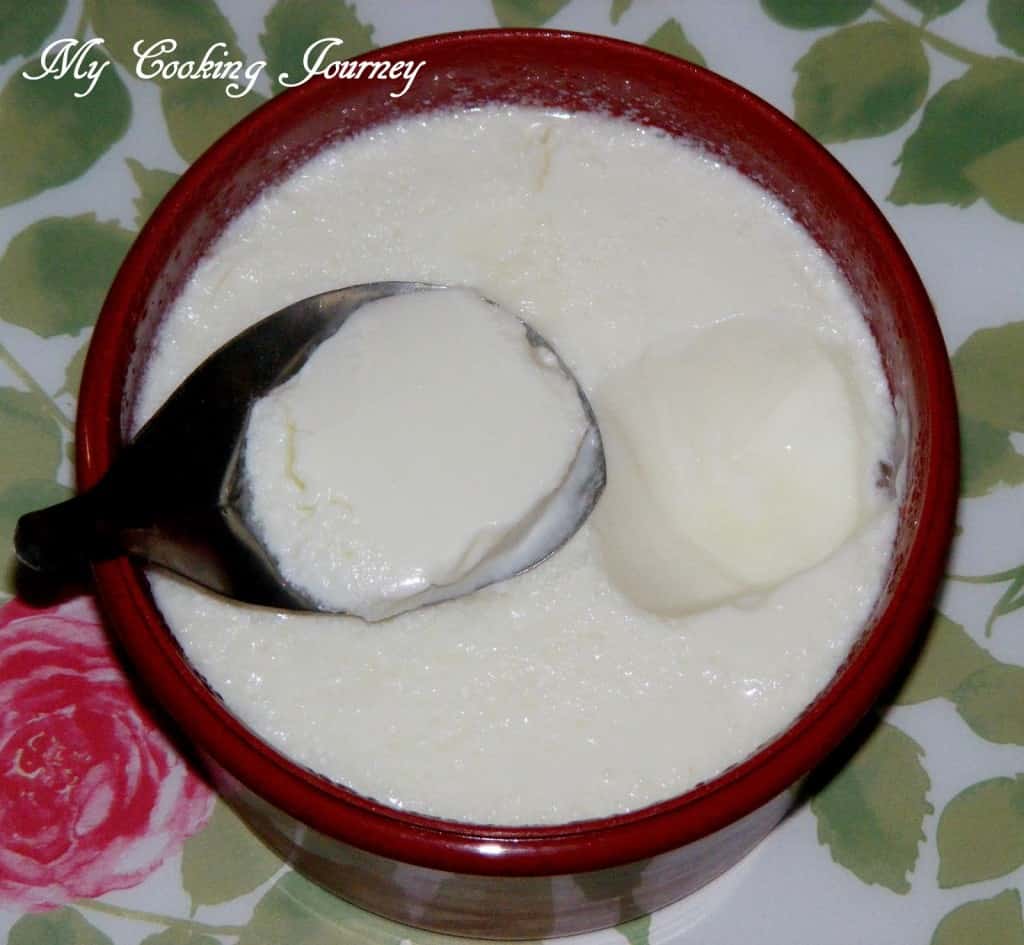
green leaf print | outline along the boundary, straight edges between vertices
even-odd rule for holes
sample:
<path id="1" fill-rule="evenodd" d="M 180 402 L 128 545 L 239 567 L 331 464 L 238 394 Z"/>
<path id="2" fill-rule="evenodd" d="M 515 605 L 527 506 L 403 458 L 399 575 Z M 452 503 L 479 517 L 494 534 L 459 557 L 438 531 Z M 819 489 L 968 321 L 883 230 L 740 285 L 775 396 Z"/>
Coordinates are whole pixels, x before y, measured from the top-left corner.
<path id="1" fill-rule="evenodd" d="M 174 926 L 145 937 L 138 945 L 221 945 L 220 940 L 209 935 L 197 932 L 193 929 L 181 926 Z"/>
<path id="2" fill-rule="evenodd" d="M 280 90 L 277 77 L 287 74 L 292 82 L 298 81 L 306 74 L 303 68 L 303 57 L 306 49 L 317 40 L 330 37 L 342 38 L 345 43 L 325 59 L 325 63 L 357 56 L 374 48 L 373 26 L 362 22 L 352 4 L 335 0 L 278 0 L 264 20 L 265 31 L 259 38 L 267 58 L 269 75 L 276 91 Z"/>
<path id="3" fill-rule="evenodd" d="M 27 481 L 54 480 L 62 459 L 62 430 L 50 413 L 42 394 L 0 387 L 0 424 L 4 432 L 4 461 L 0 466 L 0 492 L 5 493 L 10 489 Z"/>
<path id="4" fill-rule="evenodd" d="M 289 872 L 276 882 L 257 904 L 251 919 L 242 932 L 237 945 L 281 945 L 286 942 L 307 945 L 400 945 L 405 942 L 421 945 L 457 945 L 465 940 L 412 929 L 366 912 L 332 895 L 294 872 Z"/>
<path id="5" fill-rule="evenodd" d="M 685 60 L 704 67 L 707 63 L 699 50 L 691 43 L 677 19 L 670 18 L 657 29 L 646 41 L 646 45 L 656 50 L 674 55 Z"/>
<path id="6" fill-rule="evenodd" d="M 931 940 L 931 945 L 1024 945 L 1024 924 L 1021 917 L 1021 899 L 1019 890 L 1009 889 L 990 899 L 970 901 L 953 910 L 942 919 Z"/>
<path id="7" fill-rule="evenodd" d="M 961 459 L 961 494 L 965 497 L 976 497 L 985 495 L 1001 485 L 1015 485 L 1024 482 L 1024 457 L 1016 451 L 1007 432 L 984 422 L 960 415 Z"/>
<path id="8" fill-rule="evenodd" d="M 62 459 L 62 430 L 52 413 L 52 405 L 41 391 L 24 392 L 10 388 L 0 388 L 0 427 L 3 431 L 4 461 L 0 465 L 0 588 L 14 592 L 13 534 L 17 520 L 22 514 L 66 498 L 70 491 L 54 482 Z"/>
<path id="9" fill-rule="evenodd" d="M 633 0 L 613 0 L 610 13 L 610 18 L 613 25 L 618 24 L 622 17 L 632 6 Z"/>
<path id="10" fill-rule="evenodd" d="M 991 636 L 994 624 L 1000 618 L 1024 607 L 1024 564 L 1019 567 L 994 575 L 982 576 L 981 580 L 974 579 L 972 583 L 1006 583 L 1003 593 L 994 605 L 986 622 L 986 636 Z"/>
<path id="11" fill-rule="evenodd" d="M 983 496 L 1002 483 L 1010 485 L 1024 482 L 1024 457 L 1016 451 L 1009 437 L 1010 432 L 1024 432 L 1024 320 L 976 331 L 953 353 L 952 363 L 961 421 L 962 474 L 961 491 L 964 496 Z"/>
<path id="12" fill-rule="evenodd" d="M 922 13 L 927 21 L 928 21 L 948 13 L 960 6 L 965 0 L 905 0 L 908 4 Z"/>
<path id="13" fill-rule="evenodd" d="M 959 714 L 977 734 L 991 742 L 1006 744 L 1024 745 L 1024 667 L 1010 664 L 999 663 L 978 670 L 967 677 L 954 693 L 953 698 Z"/>
<path id="14" fill-rule="evenodd" d="M 995 743 L 1024 744 L 1024 667 L 999 662 L 973 640 L 960 625 L 937 612 L 915 664 L 896 697 L 896 704 L 909 705 L 944 696 L 954 703 L 960 715 L 976 734 Z M 1022 601 L 1009 600 L 1005 606 L 1024 606 Z M 1015 588 L 1012 583 L 1008 591 L 1011 596 Z"/>
<path id="15" fill-rule="evenodd" d="M 136 211 L 135 224 L 141 228 L 151 215 L 159 203 L 177 180 L 179 175 L 169 171 L 158 169 L 149 169 L 133 158 L 127 158 L 126 162 L 132 174 L 139 192 L 134 201 Z"/>
<path id="16" fill-rule="evenodd" d="M 100 222 L 93 213 L 71 217 L 49 217 L 32 224 L 13 238 L 0 261 L 0 314 L 4 321 L 24 327 L 44 337 L 77 333 L 94 323 L 110 284 L 135 235 L 114 222 Z"/>
<path id="17" fill-rule="evenodd" d="M 804 29 L 841 25 L 851 22 L 865 13 L 871 7 L 871 0 L 761 0 L 761 4 L 766 13 L 778 22 L 785 26 Z"/>
<path id="18" fill-rule="evenodd" d="M 73 397 L 77 398 L 83 370 L 89 347 L 88 341 L 82 345 L 69 362 L 65 370 L 65 382 L 58 395 L 69 394 Z"/>
<path id="19" fill-rule="evenodd" d="M 621 934 L 629 945 L 650 945 L 650 935 L 651 915 L 645 915 L 616 927 L 616 931 Z"/>
<path id="20" fill-rule="evenodd" d="M 177 152 L 188 162 L 192 162 L 233 125 L 265 101 L 264 97 L 252 92 L 239 98 L 229 97 L 217 82 L 179 80 L 164 84 L 161 90 L 161 102 L 170 138 Z"/>
<path id="21" fill-rule="evenodd" d="M 951 357 L 959 407 L 965 415 L 987 422 L 1002 429 L 1024 432 L 1024 320 L 974 331 Z"/>
<path id="22" fill-rule="evenodd" d="M 569 0 L 492 0 L 492 7 L 500 25 L 507 28 L 534 27 L 542 26 L 568 4 Z"/>
<path id="23" fill-rule="evenodd" d="M 847 763 L 812 800 L 810 807 L 818 820 L 818 841 L 829 847 L 833 860 L 848 869 L 866 883 L 882 885 L 895 892 L 906 893 L 911 888 L 907 876 L 915 867 L 920 843 L 924 840 L 923 820 L 933 809 L 926 799 L 931 782 L 920 760 L 924 752 L 918 743 L 898 729 L 886 723 L 880 723 Z"/>
<path id="24" fill-rule="evenodd" d="M 23 0 L 0 0 L 0 22 L 4 26 L 0 34 L 0 64 L 15 56 L 23 56 L 33 54 L 61 21 L 67 6 L 67 0 L 34 0 L 30 3 Z"/>
<path id="25" fill-rule="evenodd" d="M 1024 5 L 1018 0 L 988 0 L 988 16 L 1000 43 L 1018 53 L 1024 55 Z"/>
<path id="26" fill-rule="evenodd" d="M 138 58 L 132 48 L 137 41 L 145 48 L 162 39 L 173 39 L 177 44 L 175 49 L 164 54 L 166 60 L 200 60 L 214 43 L 223 43 L 227 47 L 214 51 L 234 60 L 241 56 L 234 30 L 214 0 L 133 0 L 128 15 L 122 0 L 86 0 L 86 8 L 96 35 L 104 38 L 106 48 L 117 62 L 134 75 Z"/>
<path id="27" fill-rule="evenodd" d="M 920 653 L 895 699 L 897 704 L 910 705 L 941 697 L 952 698 L 962 682 L 974 672 L 997 664 L 995 659 L 969 636 L 960 624 L 954 622 L 940 612 L 935 612 Z"/>
<path id="28" fill-rule="evenodd" d="M 1019 222 L 1024 222 L 1024 136 L 993 151 L 965 167 L 964 175 L 993 209 L 1004 216 Z"/>
<path id="29" fill-rule="evenodd" d="M 919 204 L 946 203 L 958 206 L 970 206 L 980 195 L 978 187 L 968 179 L 964 171 L 981 158 L 1024 135 L 1024 64 L 1007 58 L 997 58 L 971 66 L 962 76 L 947 83 L 928 101 L 919 126 L 904 143 L 899 159 L 900 172 L 888 198 L 896 204 Z"/>
<path id="30" fill-rule="evenodd" d="M 1021 898 L 1018 890 L 1008 889 L 992 898 L 967 902 L 948 913 L 939 923 L 931 940 L 931 945 L 1024 945 L 1024 924 L 1021 913 Z"/>
<path id="31" fill-rule="evenodd" d="M 1000 877 L 1024 865 L 1024 774 L 1014 778 L 1000 777 L 980 782 L 967 788 L 954 797 L 942 811 L 937 830 L 937 842 L 940 861 L 938 879 L 940 887 L 948 888 Z"/>
<path id="32" fill-rule="evenodd" d="M 825 144 L 882 135 L 899 128 L 918 110 L 926 95 L 929 77 L 929 65 L 922 42 L 912 29 L 890 23 L 870 22 L 844 28 L 817 41 L 795 66 L 798 76 L 794 93 L 796 121 Z"/>
<path id="33" fill-rule="evenodd" d="M 140 41 L 145 48 L 166 37 L 178 43 L 174 50 L 163 53 L 162 59 L 201 62 L 208 51 L 213 62 L 244 60 L 233 28 L 213 0 L 191 0 L 187 4 L 176 0 L 138 0 L 133 4 L 131 16 L 126 16 L 120 0 L 87 0 L 94 30 L 106 39 L 107 47 L 118 62 L 134 72 L 138 59 L 132 46 Z M 191 162 L 230 127 L 263 102 L 263 97 L 252 91 L 238 97 L 230 97 L 225 89 L 233 81 L 239 88 L 232 90 L 239 93 L 249 82 L 242 74 L 223 80 L 154 77 L 150 80 L 161 86 L 161 103 L 173 146 L 185 160 Z M 143 74 L 148 76 L 155 63 L 146 61 Z"/>
<path id="34" fill-rule="evenodd" d="M 46 77 L 35 81 L 24 78 L 23 71 L 35 76 L 41 73 L 38 60 L 15 72 L 0 92 L 0 167 L 4 168 L 0 181 L 0 207 L 17 202 L 74 179 L 91 167 L 127 130 L 131 116 L 131 102 L 124 83 L 105 57 L 92 50 L 87 61 L 92 65 L 107 64 L 90 94 L 76 99 L 75 93 L 85 91 L 88 80 L 77 80 L 71 72 L 61 79 Z"/>
<path id="35" fill-rule="evenodd" d="M 230 901 L 254 890 L 272 877 L 283 866 L 280 858 L 255 836 L 225 802 L 218 800 L 209 823 L 201 832 L 189 838 L 184 844 L 181 867 L 183 888 L 190 896 L 194 906 L 212 905 Z"/>
<path id="36" fill-rule="evenodd" d="M 7 945 L 113 945 L 112 940 L 89 922 L 76 910 L 65 907 L 50 912 L 25 914 L 12 925 L 8 934 Z"/>

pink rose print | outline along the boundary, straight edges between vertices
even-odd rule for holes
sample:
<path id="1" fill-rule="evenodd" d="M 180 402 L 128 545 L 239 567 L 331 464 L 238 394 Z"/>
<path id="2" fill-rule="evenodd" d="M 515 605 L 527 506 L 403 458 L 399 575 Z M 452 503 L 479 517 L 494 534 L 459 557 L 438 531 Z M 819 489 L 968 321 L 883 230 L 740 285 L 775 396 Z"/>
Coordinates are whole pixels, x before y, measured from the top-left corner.
<path id="1" fill-rule="evenodd" d="M 46 909 L 77 898 L 90 898 L 138 884 L 207 822 L 215 795 L 187 766 L 136 699 L 114 655 L 91 599 L 79 598 L 55 609 L 35 610 L 15 600 L 0 609 L 0 901 L 31 909 Z"/>

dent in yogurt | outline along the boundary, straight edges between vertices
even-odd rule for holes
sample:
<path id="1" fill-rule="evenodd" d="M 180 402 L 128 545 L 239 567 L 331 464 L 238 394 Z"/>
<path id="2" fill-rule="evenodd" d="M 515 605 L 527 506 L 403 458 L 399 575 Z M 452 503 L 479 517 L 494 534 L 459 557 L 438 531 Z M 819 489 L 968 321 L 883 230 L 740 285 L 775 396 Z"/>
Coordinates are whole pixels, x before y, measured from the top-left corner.
<path id="1" fill-rule="evenodd" d="M 309 162 L 238 217 L 199 268 L 167 317 L 137 405 L 140 424 L 206 355 L 264 313 L 316 292 L 362 282 L 402 279 L 472 285 L 536 327 L 557 349 L 591 400 L 603 431 L 656 405 L 688 408 L 671 366 L 740 324 L 771 324 L 798 339 L 808 391 L 798 415 L 817 425 L 812 402 L 827 392 L 842 424 L 856 432 L 853 476 L 840 472 L 841 503 L 827 514 L 827 542 L 802 534 L 780 571 L 745 544 L 727 568 L 718 558 L 736 541 L 707 533 L 698 508 L 676 505 L 652 464 L 665 443 L 659 424 L 643 422 L 620 440 L 641 465 L 635 481 L 650 494 L 598 512 L 560 552 L 530 572 L 461 599 L 371 625 L 354 618 L 280 614 L 231 604 L 159 573 L 151 576 L 157 602 L 191 662 L 239 718 L 280 751 L 324 776 L 393 806 L 460 821 L 506 824 L 558 823 L 624 812 L 676 795 L 743 759 L 788 725 L 829 681 L 855 641 L 884 582 L 896 521 L 895 500 L 874 492 L 873 464 L 887 456 L 895 425 L 889 394 L 871 335 L 832 264 L 771 197 L 728 167 L 661 133 L 608 118 L 497 107 L 417 117 L 346 141 Z M 650 567 L 662 570 L 681 534 L 724 585 L 712 595 L 696 584 L 679 596 L 668 579 L 649 584 L 615 564 L 614 551 L 634 540 L 622 523 L 634 501 L 659 542 Z M 757 435 L 789 418 L 785 392 L 777 385 L 773 414 L 750 421 L 751 448 L 784 463 Z M 842 446 L 817 457 L 807 443 L 808 479 L 836 471 Z M 742 410 L 724 396 L 716 411 L 745 430 Z M 719 507 L 743 490 L 727 479 L 713 482 Z M 800 494 L 781 503 L 780 522 L 803 515 Z M 714 436 L 710 424 L 691 435 L 695 443 Z M 676 458 L 667 469 L 687 469 L 697 460 Z"/>

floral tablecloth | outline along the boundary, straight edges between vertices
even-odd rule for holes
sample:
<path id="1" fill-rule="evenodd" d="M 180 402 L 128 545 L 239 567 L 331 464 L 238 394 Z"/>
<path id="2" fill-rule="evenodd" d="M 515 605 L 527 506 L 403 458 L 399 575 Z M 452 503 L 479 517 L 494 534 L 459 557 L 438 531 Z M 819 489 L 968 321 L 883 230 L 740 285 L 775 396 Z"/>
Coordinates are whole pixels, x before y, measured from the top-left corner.
<path id="1" fill-rule="evenodd" d="M 357 0 L 31 0 L 0 0 L 0 578 L 0 932 L 11 945 L 332 942 L 438 942 L 446 940 L 365 914 L 311 887 L 253 838 L 210 789 L 134 693 L 86 592 L 47 608 L 18 597 L 10 543 L 17 515 L 69 494 L 75 396 L 86 344 L 106 288 L 139 227 L 182 170 L 224 129 L 278 89 L 273 77 L 300 67 L 303 51 L 319 37 L 340 37 L 347 55 L 416 35 L 500 25 L 578 29 L 642 42 L 701 63 L 756 91 L 825 142 L 875 198 L 905 242 L 932 294 L 953 359 L 960 404 L 964 456 L 958 538 L 925 643 L 910 673 L 857 744 L 814 779 L 803 804 L 753 855 L 717 882 L 683 903 L 578 942 L 680 943 L 1024 945 L 1024 505 L 1024 0 Z M 178 43 L 176 59 L 198 61 L 215 45 L 219 58 L 267 62 L 249 91 L 231 98 L 218 80 L 140 75 L 133 43 L 167 38 Z"/>

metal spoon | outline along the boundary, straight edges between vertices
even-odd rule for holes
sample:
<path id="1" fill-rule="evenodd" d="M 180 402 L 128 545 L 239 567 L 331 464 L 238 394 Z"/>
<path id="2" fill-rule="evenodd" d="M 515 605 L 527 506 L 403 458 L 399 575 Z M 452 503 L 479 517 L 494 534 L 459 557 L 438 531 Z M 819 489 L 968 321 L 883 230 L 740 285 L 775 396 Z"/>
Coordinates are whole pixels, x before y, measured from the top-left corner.
<path id="1" fill-rule="evenodd" d="M 424 291 L 443 291 L 447 286 L 410 282 L 382 282 L 340 288 L 301 300 L 261 320 L 226 343 L 192 373 L 120 453 L 99 484 L 65 502 L 20 517 L 15 534 L 16 554 L 24 566 L 36 572 L 59 573 L 81 568 L 89 562 L 126 553 L 164 567 L 224 595 L 246 603 L 300 611 L 324 611 L 324 606 L 282 578 L 273 557 L 250 526 L 241 458 L 250 409 L 257 400 L 296 374 L 313 352 L 361 306 L 389 296 Z M 375 620 L 464 595 L 528 570 L 560 548 L 583 525 L 605 484 L 605 462 L 600 433 L 589 402 L 560 357 L 542 336 L 525 324 L 529 343 L 549 350 L 561 369 L 575 384 L 589 424 L 568 475 L 530 521 L 524 521 L 504 545 L 454 584 L 431 587 L 413 597 L 370 605 L 360 616 Z"/>

